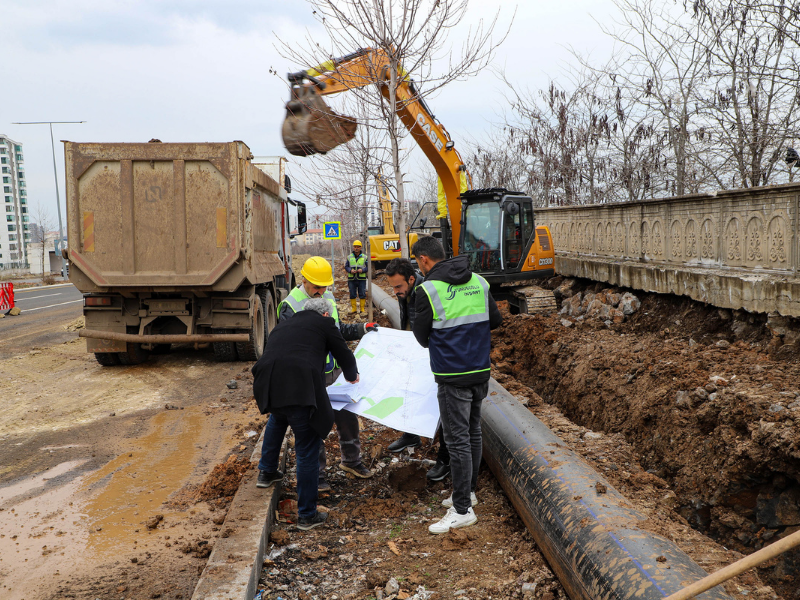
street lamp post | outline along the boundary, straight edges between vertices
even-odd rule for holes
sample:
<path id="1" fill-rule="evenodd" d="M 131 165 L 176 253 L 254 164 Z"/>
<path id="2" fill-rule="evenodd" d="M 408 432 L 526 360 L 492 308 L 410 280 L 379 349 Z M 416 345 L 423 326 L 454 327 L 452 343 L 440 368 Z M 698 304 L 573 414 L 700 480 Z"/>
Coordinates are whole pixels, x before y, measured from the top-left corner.
<path id="1" fill-rule="evenodd" d="M 41 121 L 37 122 L 16 122 L 12 124 L 21 125 L 48 124 L 50 129 L 51 145 L 54 171 L 54 175 L 57 205 L 57 209 L 59 228 L 59 241 L 58 246 L 61 268 L 61 273 L 62 279 L 66 279 L 65 264 L 61 246 L 63 242 L 63 231 L 59 191 L 57 176 L 56 160 L 54 146 L 54 140 L 52 126 L 54 124 L 78 124 L 85 123 L 85 121 Z M 42 242 L 42 250 L 43 256 L 45 251 L 44 236 Z"/>

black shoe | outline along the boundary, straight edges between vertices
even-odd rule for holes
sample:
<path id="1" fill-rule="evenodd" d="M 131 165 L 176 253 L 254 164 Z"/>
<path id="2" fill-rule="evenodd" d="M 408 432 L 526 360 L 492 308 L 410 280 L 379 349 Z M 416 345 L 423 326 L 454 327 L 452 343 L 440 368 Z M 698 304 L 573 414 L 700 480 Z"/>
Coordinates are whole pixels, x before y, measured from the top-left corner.
<path id="1" fill-rule="evenodd" d="M 387 447 L 390 452 L 399 452 L 408 447 L 415 448 L 421 446 L 421 439 L 418 435 L 407 433 L 403 433 L 403 435 L 397 440 L 393 442 Z"/>
<path id="2" fill-rule="evenodd" d="M 318 493 L 330 493 L 332 490 L 331 486 L 327 481 L 323 479 L 319 479 L 318 484 Z"/>
<path id="3" fill-rule="evenodd" d="M 324 524 L 328 517 L 328 513 L 323 511 L 318 510 L 313 517 L 305 518 L 302 517 L 298 518 L 297 528 L 301 530 L 306 531 Z"/>
<path id="4" fill-rule="evenodd" d="M 450 465 L 438 460 L 437 460 L 436 464 L 427 472 L 426 476 L 428 480 L 434 481 L 438 481 L 442 480 L 447 477 L 450 473 Z"/>
<path id="5" fill-rule="evenodd" d="M 258 479 L 256 484 L 258 488 L 266 488 L 270 486 L 274 483 L 282 480 L 285 474 L 279 470 L 278 471 L 271 473 L 264 471 L 259 471 Z"/>

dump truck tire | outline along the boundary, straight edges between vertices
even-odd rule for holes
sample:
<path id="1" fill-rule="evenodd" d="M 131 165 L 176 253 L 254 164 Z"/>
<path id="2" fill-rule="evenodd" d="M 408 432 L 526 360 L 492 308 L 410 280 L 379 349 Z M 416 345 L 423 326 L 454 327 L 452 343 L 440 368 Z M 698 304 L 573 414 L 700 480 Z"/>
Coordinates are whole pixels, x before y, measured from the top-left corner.
<path id="1" fill-rule="evenodd" d="M 230 362 L 237 361 L 238 357 L 235 342 L 214 342 L 212 345 L 215 358 L 218 362 Z M 216 334 L 229 333 L 229 331 L 221 329 L 213 329 L 212 332 Z"/>
<path id="2" fill-rule="evenodd" d="M 119 353 L 102 352 L 94 353 L 96 359 L 99 364 L 105 367 L 115 366 L 120 365 Z"/>
<path id="3" fill-rule="evenodd" d="M 149 356 L 149 352 L 143 348 L 141 344 L 128 342 L 126 343 L 127 348 L 126 352 L 118 353 L 120 363 L 127 366 L 140 364 L 146 361 Z"/>
<path id="4" fill-rule="evenodd" d="M 258 293 L 256 297 L 259 301 L 255 303 L 251 326 L 248 332 L 250 339 L 246 342 L 236 342 L 236 351 L 240 360 L 247 361 L 257 361 L 263 353 L 266 343 L 267 334 L 264 305 L 262 294 Z"/>
<path id="5" fill-rule="evenodd" d="M 270 290 L 265 290 L 263 293 L 262 300 L 264 308 L 265 318 L 265 343 L 277 323 L 277 313 L 274 299 Z"/>

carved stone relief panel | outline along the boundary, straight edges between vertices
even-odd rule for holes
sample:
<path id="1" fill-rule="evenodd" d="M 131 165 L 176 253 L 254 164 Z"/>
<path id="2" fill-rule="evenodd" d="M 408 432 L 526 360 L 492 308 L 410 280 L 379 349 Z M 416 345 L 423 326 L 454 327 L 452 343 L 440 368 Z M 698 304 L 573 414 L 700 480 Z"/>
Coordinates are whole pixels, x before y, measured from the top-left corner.
<path id="1" fill-rule="evenodd" d="M 763 260 L 764 254 L 762 246 L 764 238 L 763 223 L 762 218 L 755 216 L 750 218 L 747 224 L 745 236 L 745 257 L 746 261 L 749 266 L 759 266 L 763 264 Z"/>
<path id="2" fill-rule="evenodd" d="M 605 227 L 606 231 L 605 230 L 606 242 L 607 246 L 606 251 L 607 254 L 614 254 L 614 240 L 613 229 L 611 223 L 607 222 Z"/>
<path id="3" fill-rule="evenodd" d="M 716 256 L 714 240 L 714 226 L 712 221 L 710 218 L 706 218 L 703 223 L 701 230 L 701 258 L 715 260 Z"/>
<path id="4" fill-rule="evenodd" d="M 625 246 L 625 240 L 624 227 L 621 222 L 617 222 L 615 226 L 616 231 L 615 238 L 615 253 L 620 256 L 624 256 Z"/>
<path id="5" fill-rule="evenodd" d="M 640 248 L 639 241 L 640 243 L 639 233 L 641 225 L 637 222 L 633 222 L 628 226 L 629 236 L 629 252 L 631 256 L 638 256 L 640 252 Z"/>
<path id="6" fill-rule="evenodd" d="M 686 244 L 685 249 L 685 255 L 687 259 L 698 257 L 697 248 L 697 227 L 694 219 L 690 219 L 687 223 L 685 229 Z"/>
<path id="7" fill-rule="evenodd" d="M 660 220 L 657 218 L 653 224 L 652 232 L 652 252 L 654 257 L 663 258 L 664 254 L 663 250 L 662 225 Z"/>
<path id="8" fill-rule="evenodd" d="M 724 259 L 729 265 L 740 264 L 742 257 L 742 235 L 740 221 L 736 216 L 729 219 L 725 228 L 725 235 L 723 239 L 725 248 Z"/>
<path id="9" fill-rule="evenodd" d="M 778 268 L 785 268 L 787 260 L 787 248 L 786 244 L 787 236 L 787 220 L 781 216 L 775 216 L 770 220 L 768 228 L 767 239 L 769 259 L 773 267 Z"/>
<path id="10" fill-rule="evenodd" d="M 650 222 L 644 221 L 641 227 L 641 253 L 646 256 L 651 255 L 650 236 Z"/>
<path id="11" fill-rule="evenodd" d="M 678 260 L 683 256 L 682 239 L 681 233 L 682 229 L 680 221 L 674 220 L 672 224 L 671 239 L 671 254 L 672 258 Z"/>
<path id="12" fill-rule="evenodd" d="M 595 241 L 596 245 L 595 249 L 594 249 L 596 253 L 601 253 L 605 251 L 605 237 L 604 228 L 602 223 L 597 223 L 595 229 Z"/>

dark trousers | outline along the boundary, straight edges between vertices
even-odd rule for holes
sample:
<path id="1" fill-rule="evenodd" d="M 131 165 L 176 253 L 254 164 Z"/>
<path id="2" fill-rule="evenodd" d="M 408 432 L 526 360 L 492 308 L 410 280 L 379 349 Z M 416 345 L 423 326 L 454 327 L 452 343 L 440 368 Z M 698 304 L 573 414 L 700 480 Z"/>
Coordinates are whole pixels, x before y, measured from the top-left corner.
<path id="1" fill-rule="evenodd" d="M 436 432 L 434 437 L 438 437 L 439 446 L 438 447 L 437 457 L 437 461 L 442 462 L 444 464 L 450 464 L 450 457 L 444 437 L 443 432 L 442 425 L 440 421 Z"/>
<path id="2" fill-rule="evenodd" d="M 295 435 L 295 448 L 297 472 L 298 515 L 303 518 L 310 518 L 316 514 L 318 494 L 318 472 L 314 460 L 320 446 L 324 449 L 321 439 L 311 427 L 309 421 L 309 407 L 291 407 L 280 409 L 280 414 L 273 412 L 270 416 L 266 427 L 261 456 L 258 466 L 259 470 L 271 473 L 277 472 L 280 448 L 287 429 L 290 425 Z"/>
<path id="3" fill-rule="evenodd" d="M 450 455 L 451 476 L 453 485 L 453 506 L 459 514 L 466 514 L 471 505 L 470 493 L 476 489 L 482 450 L 481 419 L 481 405 L 488 392 L 488 382 L 482 384 L 465 387 L 439 383 L 437 395 L 445 442 Z"/>
<path id="4" fill-rule="evenodd" d="M 357 280 L 351 279 L 348 280 L 349 294 L 351 300 L 357 298 L 366 299 L 366 280 Z"/>
<path id="5" fill-rule="evenodd" d="M 339 443 L 342 463 L 348 466 L 358 466 L 361 462 L 360 432 L 357 414 L 344 410 L 334 411 L 334 420 L 339 438 Z M 318 471 L 320 479 L 325 479 L 325 470 L 327 462 L 324 440 L 319 450 L 318 465 Z M 342 370 L 336 369 L 332 374 L 326 374 L 326 385 L 333 384 Z"/>

